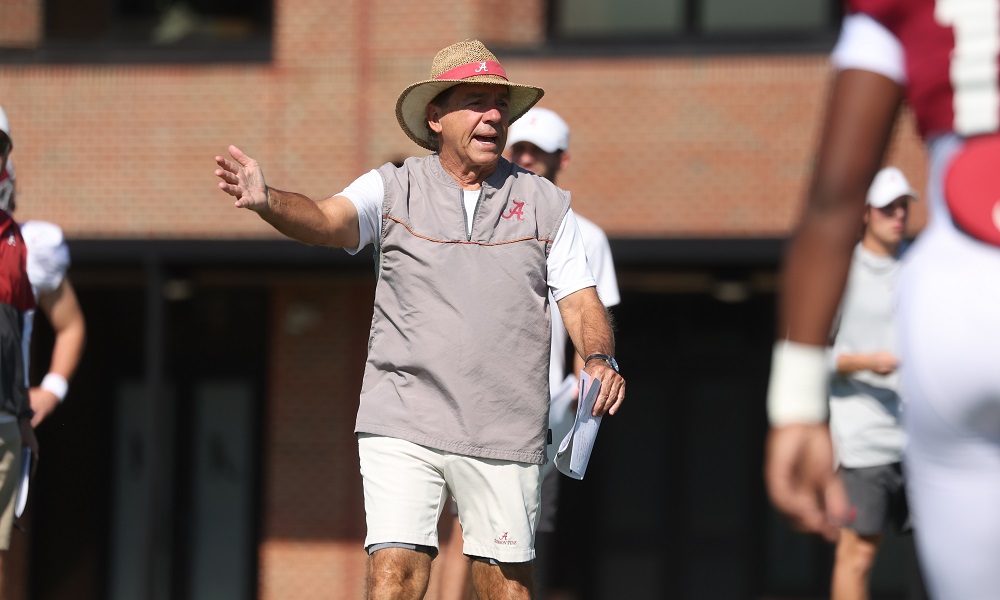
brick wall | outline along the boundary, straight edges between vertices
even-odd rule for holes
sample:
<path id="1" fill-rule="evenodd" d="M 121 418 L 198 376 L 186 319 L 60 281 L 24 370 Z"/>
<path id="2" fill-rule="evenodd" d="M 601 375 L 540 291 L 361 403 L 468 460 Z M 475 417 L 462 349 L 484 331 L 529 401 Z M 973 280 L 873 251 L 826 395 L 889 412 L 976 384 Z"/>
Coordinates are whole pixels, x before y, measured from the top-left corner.
<path id="1" fill-rule="evenodd" d="M 233 142 L 260 161 L 270 184 L 320 198 L 337 192 L 362 172 L 397 156 L 423 152 L 402 134 L 393 117 L 397 93 L 409 83 L 426 78 L 434 52 L 451 42 L 473 37 L 504 46 L 535 47 L 544 35 L 543 1 L 275 0 L 274 61 L 255 65 L 84 65 L 0 64 L 0 100 L 12 122 L 19 179 L 19 217 L 58 221 L 72 238 L 277 238 L 277 234 L 253 215 L 234 210 L 230 199 L 216 189 L 213 158 Z M 572 127 L 572 162 L 559 183 L 574 192 L 574 206 L 616 237 L 695 236 L 782 236 L 790 229 L 806 186 L 829 73 L 824 56 L 750 56 L 566 58 L 500 57 L 513 80 L 538 84 L 548 91 L 541 104 L 562 113 Z M 260 575 L 260 598 L 358 598 L 363 570 L 363 505 L 353 425 L 371 309 L 371 281 L 333 278 L 327 282 L 291 283 L 276 287 L 273 306 L 271 383 L 267 417 Z M 39 0 L 0 0 L 0 48 L 31 47 L 40 36 Z M 906 116 L 890 154 L 919 188 L 924 184 L 923 153 Z M 915 205 L 914 231 L 924 223 L 924 203 Z"/>
<path id="2" fill-rule="evenodd" d="M 261 600 L 293 598 L 304 599 L 360 598 L 366 557 L 361 546 L 365 533 L 364 509 L 356 440 L 353 430 L 361 385 L 374 290 L 373 278 L 367 275 L 279 285 L 274 292 L 272 310 L 270 389 L 265 425 L 263 516 L 259 579 Z"/>
<path id="3" fill-rule="evenodd" d="M 504 2 L 439 2 L 286 0 L 275 3 L 274 61 L 258 65 L 122 66 L 0 65 L 0 102 L 8 111 L 17 145 L 21 216 L 55 220 L 73 237 L 268 238 L 277 235 L 252 215 L 239 214 L 215 187 L 213 157 L 234 142 L 261 162 L 271 185 L 320 197 L 338 192 L 357 175 L 393 157 L 421 152 L 398 128 L 393 114 L 397 93 L 409 83 L 426 78 L 433 53 L 446 43 L 474 36 L 506 45 L 535 46 L 542 35 L 543 2 L 536 0 L 504 12 Z M 824 56 L 537 58 L 500 56 L 513 79 L 538 84 L 548 91 L 541 104 L 563 113 L 573 128 L 573 162 L 560 183 L 575 193 L 575 206 L 617 236 L 772 236 L 787 233 L 798 209 L 814 146 L 828 74 Z M 919 185 L 923 182 L 922 152 L 911 132 L 906 132 L 894 156 Z M 923 223 L 919 204 L 914 226 Z"/>

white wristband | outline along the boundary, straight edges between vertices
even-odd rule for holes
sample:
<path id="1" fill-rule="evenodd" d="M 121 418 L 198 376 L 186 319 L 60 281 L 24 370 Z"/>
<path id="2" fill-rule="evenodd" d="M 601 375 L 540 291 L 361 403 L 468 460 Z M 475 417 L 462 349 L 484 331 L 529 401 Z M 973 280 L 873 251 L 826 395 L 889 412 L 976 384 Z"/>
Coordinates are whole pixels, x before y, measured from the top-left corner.
<path id="1" fill-rule="evenodd" d="M 61 403 L 68 392 L 68 381 L 61 375 L 51 372 L 45 375 L 40 385 L 40 387 L 56 396 Z"/>
<path id="2" fill-rule="evenodd" d="M 780 426 L 794 423 L 807 423 L 812 424 L 825 422 L 828 414 L 828 361 L 825 347 L 802 344 L 781 339 L 774 346 L 767 402 L 767 409 L 769 421 L 772 426 Z"/>

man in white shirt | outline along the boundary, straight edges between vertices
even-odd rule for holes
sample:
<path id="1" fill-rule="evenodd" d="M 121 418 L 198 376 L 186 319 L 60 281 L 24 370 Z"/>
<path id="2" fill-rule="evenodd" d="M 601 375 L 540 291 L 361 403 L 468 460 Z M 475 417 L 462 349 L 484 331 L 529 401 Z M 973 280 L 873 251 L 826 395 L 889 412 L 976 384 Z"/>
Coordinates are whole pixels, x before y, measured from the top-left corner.
<path id="1" fill-rule="evenodd" d="M 548 463 L 543 467 L 542 497 L 541 512 L 536 541 L 536 592 L 543 600 L 549 587 L 553 564 L 559 485 L 559 474 L 553 464 L 561 439 L 569 432 L 574 420 L 579 379 L 578 374 L 584 367 L 584 358 L 570 345 L 572 368 L 567 368 L 569 337 L 559 317 L 558 305 L 552 300 L 553 321 L 550 363 L 550 427 L 552 431 L 552 441 L 547 448 Z M 570 130 L 566 122 L 554 111 L 535 106 L 511 127 L 507 143 L 507 152 L 512 162 L 557 184 L 557 175 L 570 164 Z M 597 291 L 604 306 L 609 308 L 618 304 L 620 298 L 612 255 L 607 236 L 598 225 L 576 213 L 576 220 L 585 248 L 589 267 L 597 284 Z"/>
<path id="2" fill-rule="evenodd" d="M 868 597 L 869 575 L 887 523 L 891 520 L 899 531 L 909 531 L 909 514 L 902 472 L 902 462 L 905 438 L 900 420 L 901 404 L 898 388 L 898 356 L 894 297 L 900 266 L 900 256 L 910 204 L 917 196 L 900 170 L 890 165 L 876 175 L 867 195 L 862 239 L 855 249 L 831 347 L 830 427 L 837 459 L 853 512 L 852 517 L 841 529 L 837 545 L 831 596 L 833 600 L 856 600 Z"/>
<path id="3" fill-rule="evenodd" d="M 252 210 L 283 234 L 305 243 L 359 250 L 375 245 L 378 271 L 370 339 L 356 427 L 368 525 L 366 598 L 423 599 L 437 547 L 437 522 L 449 494 L 455 498 L 463 528 L 464 554 L 474 558 L 472 577 L 478 595 L 485 599 L 524 599 L 532 597 L 532 561 L 547 424 L 547 376 L 538 366 L 548 361 L 549 339 L 538 334 L 549 329 L 548 290 L 558 300 L 569 335 L 588 352 L 587 372 L 602 382 L 593 415 L 616 414 L 624 399 L 625 384 L 614 361 L 614 334 L 596 291 L 566 192 L 501 158 L 510 123 L 521 117 L 543 94 L 540 88 L 511 82 L 495 56 L 476 39 L 445 47 L 433 60 L 430 78 L 408 86 L 397 99 L 396 118 L 406 136 L 434 154 L 407 158 L 399 168 L 391 162 L 362 176 L 340 193 L 320 201 L 267 186 L 259 164 L 235 146 L 228 147 L 232 159 L 215 156 L 220 189 L 235 198 L 235 207 Z"/>

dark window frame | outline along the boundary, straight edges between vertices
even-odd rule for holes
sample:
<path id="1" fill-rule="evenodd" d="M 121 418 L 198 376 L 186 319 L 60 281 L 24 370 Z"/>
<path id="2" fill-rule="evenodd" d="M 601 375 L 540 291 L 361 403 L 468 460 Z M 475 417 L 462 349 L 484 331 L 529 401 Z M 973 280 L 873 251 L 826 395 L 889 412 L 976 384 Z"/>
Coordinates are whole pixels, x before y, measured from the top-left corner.
<path id="1" fill-rule="evenodd" d="M 159 45 L 147 40 L 130 40 L 110 36 L 75 40 L 50 36 L 50 31 L 43 31 L 39 46 L 32 48 L 0 48 L 0 64 L 213 64 L 244 64 L 269 63 L 273 57 L 274 25 L 274 0 L 266 0 L 266 14 L 259 24 L 266 25 L 266 31 L 251 34 L 242 39 L 229 39 L 200 37 Z M 43 21 L 47 20 L 54 9 L 50 2 L 42 2 Z M 112 20 L 118 27 L 127 22 L 126 14 L 116 14 Z M 106 0 L 110 7 L 115 0 Z"/>
<path id="2" fill-rule="evenodd" d="M 830 20 L 829 28 L 823 32 L 807 31 L 759 31 L 742 34 L 733 33 L 709 34 L 697 32 L 703 0 L 682 0 L 685 5 L 684 31 L 679 34 L 620 35 L 566 36 L 557 31 L 560 7 L 573 0 L 548 0 L 546 8 L 546 42 L 543 48 L 528 52 L 521 52 L 511 49 L 516 54 L 539 54 L 557 56 L 601 56 L 644 55 L 765 54 L 828 53 L 836 41 L 844 12 L 843 3 L 838 0 L 827 0 Z"/>

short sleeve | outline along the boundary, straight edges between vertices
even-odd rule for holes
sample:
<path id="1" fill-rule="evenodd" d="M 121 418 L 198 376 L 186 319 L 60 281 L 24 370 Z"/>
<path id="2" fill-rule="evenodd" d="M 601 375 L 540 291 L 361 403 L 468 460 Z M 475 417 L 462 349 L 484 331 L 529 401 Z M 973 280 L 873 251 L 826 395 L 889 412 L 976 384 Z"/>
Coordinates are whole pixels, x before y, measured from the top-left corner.
<path id="1" fill-rule="evenodd" d="M 70 254 L 61 228 L 52 223 L 40 221 L 28 221 L 21 225 L 21 230 L 27 249 L 27 268 L 28 276 L 36 296 L 55 290 L 62 282 L 70 265 Z"/>
<path id="2" fill-rule="evenodd" d="M 586 251 L 576 218 L 570 208 L 564 217 L 553 242 L 547 259 L 548 283 L 553 299 L 557 301 L 570 294 L 586 287 L 594 287 L 596 283 L 588 265 Z"/>
<path id="3" fill-rule="evenodd" d="M 382 204 L 385 193 L 385 185 L 381 175 L 377 170 L 372 170 L 357 179 L 337 195 L 348 198 L 355 206 L 358 212 L 359 230 L 359 247 L 344 249 L 351 254 L 356 254 L 369 244 L 378 244 L 381 227 L 381 216 Z"/>
<path id="4" fill-rule="evenodd" d="M 596 224 L 577 214 L 577 220 L 580 233 L 583 239 L 589 266 L 597 285 L 597 290 L 602 303 L 607 307 L 615 306 L 620 303 L 620 295 L 610 245 L 607 237 L 603 230 Z"/>
<path id="5" fill-rule="evenodd" d="M 906 84 L 905 56 L 902 45 L 897 37 L 885 27 L 873 18 L 865 14 L 855 13 L 844 18 L 840 36 L 831 56 L 834 67 L 839 70 L 858 69 L 880 74 L 900 84 Z"/>

